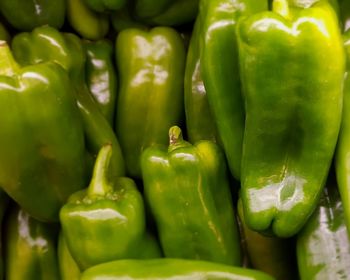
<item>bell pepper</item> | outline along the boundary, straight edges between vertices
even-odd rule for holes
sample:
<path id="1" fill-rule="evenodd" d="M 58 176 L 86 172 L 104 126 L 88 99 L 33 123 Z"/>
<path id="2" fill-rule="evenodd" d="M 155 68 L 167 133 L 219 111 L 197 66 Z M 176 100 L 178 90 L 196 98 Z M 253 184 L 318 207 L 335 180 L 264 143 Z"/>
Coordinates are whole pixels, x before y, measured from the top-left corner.
<path id="1" fill-rule="evenodd" d="M 101 40 L 99 41 L 84 41 L 84 48 L 86 51 L 86 79 L 88 87 L 105 118 L 107 119 L 111 126 L 113 126 L 117 91 L 117 77 L 113 62 L 113 55 L 114 48 L 109 40 Z"/>
<path id="2" fill-rule="evenodd" d="M 75 31 L 85 39 L 96 40 L 104 38 L 108 32 L 109 28 L 109 22 L 107 14 L 98 13 L 92 10 L 86 5 L 85 0 L 66 0 L 67 4 L 67 17 L 68 21 Z"/>
<path id="3" fill-rule="evenodd" d="M 195 279 L 208 280 L 273 280 L 273 277 L 259 271 L 237 267 L 203 261 L 194 260 L 172 259 L 155 259 L 153 260 L 123 260 L 115 261 L 103 264 L 90 268 L 83 273 L 81 280 L 96 280 L 100 279 L 119 280 L 127 279 L 130 280 L 166 280 L 170 279 L 183 280 L 191 280 Z"/>
<path id="4" fill-rule="evenodd" d="M 335 158 L 335 167 L 338 186 L 343 205 L 345 220 L 348 230 L 350 238 L 350 180 L 349 176 L 350 172 L 350 108 L 350 42 L 350 30 L 347 30 L 343 37 L 344 41 L 344 46 L 346 54 L 347 63 L 346 68 L 346 72 L 343 91 L 344 95 L 344 101 L 342 119 L 341 127 L 339 136 Z"/>
<path id="5" fill-rule="evenodd" d="M 167 132 L 171 126 L 180 123 L 183 112 L 183 81 L 185 65 L 185 48 L 182 38 L 175 30 L 165 27 L 156 27 L 148 32 L 136 29 L 127 29 L 122 31 L 117 38 L 116 47 L 117 64 L 120 81 L 117 106 L 116 127 L 116 132 L 121 145 L 126 164 L 127 174 L 136 178 L 141 178 L 140 161 L 141 152 L 147 147 L 156 144 L 167 144 Z"/>
<path id="6" fill-rule="evenodd" d="M 13 207 L 7 217 L 6 222 L 4 235 L 5 253 L 5 279 L 12 280 L 48 280 L 60 280 L 60 276 L 58 266 L 56 246 L 57 242 L 57 225 L 44 223 L 38 221 L 34 219 L 21 209 L 17 207 Z"/>
<path id="7" fill-rule="evenodd" d="M 103 145 L 111 143 L 113 147 L 112 166 L 116 176 L 121 176 L 125 174 L 124 162 L 119 143 L 112 128 L 104 116 L 90 93 L 85 80 L 85 66 L 86 56 L 81 41 L 76 35 L 69 33 L 61 33 L 57 30 L 47 26 L 37 28 L 30 33 L 20 33 L 13 38 L 12 47 L 16 60 L 23 65 L 29 65 L 44 61 L 52 61 L 58 63 L 67 71 L 72 82 L 75 87 L 75 96 L 82 117 L 85 135 L 89 152 L 96 156 Z"/>
<path id="8" fill-rule="evenodd" d="M 65 0 L 45 1 L 47 0 L 0 0 L 0 9 L 2 14 L 7 21 L 15 28 L 21 31 L 30 31 L 36 27 L 44 25 L 49 25 L 58 29 L 62 27 L 64 23 L 66 9 L 66 5 Z"/>
<path id="9" fill-rule="evenodd" d="M 59 235 L 57 251 L 58 251 L 58 262 L 61 279 L 62 280 L 80 280 L 81 273 L 79 267 L 71 255 L 71 254 L 68 248 L 62 232 L 62 230 Z"/>
<path id="10" fill-rule="evenodd" d="M 141 163 L 145 197 L 155 220 L 161 244 L 165 257 L 172 258 L 199 259 L 233 265 L 240 265 L 240 246 L 238 232 L 232 204 L 224 156 L 218 146 L 210 141 L 201 141 L 193 145 L 183 140 L 180 127 L 175 126 L 169 129 L 169 147 L 163 146 L 148 147 L 142 154 Z"/>
<path id="11" fill-rule="evenodd" d="M 342 27 L 343 31 L 348 31 L 346 30 L 350 29 L 350 2 L 346 0 L 339 0 L 340 18 L 342 25 Z"/>
<path id="12" fill-rule="evenodd" d="M 71 193 L 81 189 L 84 178 L 85 166 L 85 150 L 83 126 L 74 97 L 74 91 L 67 74 L 60 66 L 54 63 L 44 63 L 21 68 L 15 61 L 7 44 L 3 40 L 0 46 L 0 110 L 1 114 L 0 133 L 1 144 L 0 149 L 0 184 L 7 194 L 32 216 L 43 221 L 57 221 L 59 209 Z"/>
<path id="13" fill-rule="evenodd" d="M 292 240 L 265 236 L 257 232 L 250 230 L 246 225 L 244 220 L 242 204 L 241 200 L 239 198 L 238 205 L 238 211 L 241 227 L 242 225 L 244 243 L 247 251 L 250 262 L 253 268 L 260 270 L 268 274 L 273 276 L 277 279 L 286 280 L 293 280 L 297 279 L 295 254 Z"/>
<path id="14" fill-rule="evenodd" d="M 120 32 L 125 29 L 130 28 L 134 28 L 146 30 L 149 29 L 147 25 L 137 20 L 133 17 L 132 10 L 132 6 L 128 5 L 123 8 L 110 14 L 110 20 L 113 27 L 115 31 L 119 33 Z"/>
<path id="15" fill-rule="evenodd" d="M 344 213 L 342 204 L 336 184 L 331 177 L 328 183 L 322 194 L 321 199 L 317 208 L 301 231 L 297 237 L 297 254 L 300 280 L 333 279 L 348 279 L 350 268 L 350 241 L 348 236 L 344 218 Z"/>
<path id="16" fill-rule="evenodd" d="M 127 2 L 127 0 L 84 0 L 85 4 L 91 9 L 95 11 L 100 13 L 118 10 L 125 6 Z"/>
<path id="17" fill-rule="evenodd" d="M 238 48 L 236 34 L 237 23 L 240 18 L 261 11 L 267 10 L 267 0 L 239 0 L 235 1 L 229 0 L 204 0 L 200 2 L 199 15 L 202 22 L 202 30 L 200 34 L 201 46 L 201 72 L 209 103 L 226 156 L 231 173 L 236 179 L 240 179 L 243 134 L 244 130 L 244 105 L 242 100 L 238 58 Z"/>
<path id="18" fill-rule="evenodd" d="M 102 148 L 96 160 L 92 179 L 88 188 L 73 194 L 69 198 L 66 204 L 62 208 L 60 212 L 60 219 L 64 236 L 70 252 L 81 270 L 84 270 L 91 266 L 110 261 L 125 258 L 134 258 L 140 255 L 139 249 L 142 248 L 146 235 L 144 206 L 142 197 L 133 180 L 125 177 L 110 178 L 108 173 L 112 151 L 111 145 L 107 145 Z"/>
<path id="19" fill-rule="evenodd" d="M 194 26 L 187 54 L 185 75 L 184 84 L 184 100 L 186 120 L 187 135 L 190 142 L 194 143 L 200 140 L 211 140 L 216 142 L 218 138 L 216 127 L 208 102 L 206 91 L 201 74 L 200 45 L 200 33 L 202 24 L 199 17 L 198 17 Z"/>
<path id="20" fill-rule="evenodd" d="M 9 33 L 3 24 L 0 21 L 0 40 L 5 41 L 8 43 L 10 42 L 11 38 Z"/>
<path id="21" fill-rule="evenodd" d="M 275 0 L 273 11 L 256 14 L 240 22 L 237 29 L 241 69 L 241 75 L 245 100 L 246 118 L 242 158 L 241 195 L 246 223 L 253 230 L 273 234 L 279 237 L 289 237 L 295 235 L 302 227 L 315 209 L 327 176 L 336 144 L 341 120 L 342 102 L 342 90 L 345 60 L 341 36 L 336 15 L 331 5 L 326 1 L 322 0 L 311 3 L 305 1 Z"/>

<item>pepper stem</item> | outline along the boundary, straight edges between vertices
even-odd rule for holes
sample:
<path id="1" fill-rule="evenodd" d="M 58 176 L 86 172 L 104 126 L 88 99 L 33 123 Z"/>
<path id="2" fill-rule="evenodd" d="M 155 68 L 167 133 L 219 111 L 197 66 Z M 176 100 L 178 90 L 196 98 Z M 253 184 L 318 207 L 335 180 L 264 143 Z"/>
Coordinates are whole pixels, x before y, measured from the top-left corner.
<path id="1" fill-rule="evenodd" d="M 6 41 L 0 40 L 0 75 L 12 76 L 18 71 L 20 67 L 19 66 L 15 60 L 11 51 Z"/>
<path id="2" fill-rule="evenodd" d="M 94 166 L 92 179 L 88 188 L 87 193 L 88 196 L 95 196 L 97 195 L 102 196 L 112 190 L 112 187 L 109 182 L 108 177 L 108 173 L 112 151 L 112 145 L 109 144 L 102 147 L 99 152 Z"/>
<path id="3" fill-rule="evenodd" d="M 168 151 L 170 152 L 180 147 L 189 146 L 191 144 L 185 141 L 184 141 L 181 128 L 177 126 L 172 126 L 169 130 L 169 146 Z"/>

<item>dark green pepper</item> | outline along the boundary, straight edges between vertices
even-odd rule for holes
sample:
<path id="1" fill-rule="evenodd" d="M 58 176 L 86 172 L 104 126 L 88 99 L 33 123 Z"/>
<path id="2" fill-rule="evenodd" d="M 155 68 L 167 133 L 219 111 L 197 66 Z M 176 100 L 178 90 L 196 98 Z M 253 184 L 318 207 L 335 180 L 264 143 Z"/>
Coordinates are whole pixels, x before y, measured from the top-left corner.
<path id="1" fill-rule="evenodd" d="M 236 26 L 240 18 L 261 11 L 267 10 L 267 0 L 239 0 L 235 1 L 229 0 L 202 0 L 200 4 L 199 16 L 202 23 L 200 37 L 201 43 L 201 72 L 214 120 L 227 158 L 231 173 L 236 179 L 240 179 L 243 134 L 244 130 L 244 107 L 241 94 L 241 85 L 239 72 L 238 53 L 238 48 L 236 34 Z"/>
<path id="2" fill-rule="evenodd" d="M 192 146 L 189 142 L 183 141 L 180 127 L 172 127 L 169 132 L 169 147 L 163 146 L 148 147 L 143 153 L 141 162 L 145 196 L 148 204 L 155 219 L 162 248 L 166 257 L 173 258 L 199 259 L 233 265 L 238 265 L 240 261 L 240 247 L 236 221 L 232 204 L 224 156 L 218 146 L 210 141 L 201 141 Z"/>
<path id="3" fill-rule="evenodd" d="M 1 0 L 0 5 L 1 13 L 10 24 L 17 29 L 21 31 L 30 31 L 35 28 L 44 25 L 49 25 L 56 28 L 61 28 L 64 23 L 66 9 L 66 5 L 65 0 L 57 0 L 53 1 L 41 0 Z"/>
<path id="4" fill-rule="evenodd" d="M 271 276 L 259 271 L 203 261 L 176 259 L 155 259 L 153 260 L 123 260 L 106 263 L 90 268 L 83 273 L 81 280 L 98 280 L 102 279 L 115 280 L 167 280 L 171 279 L 182 280 L 274 280 Z"/>
<path id="5" fill-rule="evenodd" d="M 252 230 L 271 233 L 281 237 L 289 237 L 296 234 L 302 227 L 315 209 L 326 180 L 337 140 L 341 120 L 342 102 L 342 90 L 345 61 L 344 50 L 337 17 L 331 5 L 326 1 L 322 0 L 311 3 L 304 1 L 276 0 L 274 4 L 274 11 L 256 14 L 240 22 L 237 29 L 241 69 L 241 75 L 245 100 L 246 118 L 242 160 L 241 195 L 246 223 Z"/>
<path id="6" fill-rule="evenodd" d="M 12 48 L 16 59 L 20 64 L 25 65 L 35 64 L 44 61 L 52 61 L 61 65 L 69 74 L 71 80 L 75 88 L 75 95 L 83 122 L 86 140 L 89 152 L 96 156 L 103 145 L 107 144 L 111 144 L 113 148 L 112 164 L 114 172 L 113 176 L 121 176 L 125 174 L 124 162 L 118 140 L 113 130 L 99 108 L 88 89 L 85 79 L 85 53 L 81 41 L 76 35 L 69 33 L 61 33 L 55 29 L 47 26 L 37 28 L 31 33 L 22 33 L 15 36 L 12 42 Z"/>
<path id="7" fill-rule="evenodd" d="M 84 47 L 86 51 L 86 79 L 89 89 L 103 114 L 110 124 L 112 126 L 113 126 L 117 92 L 117 80 L 116 71 L 113 62 L 113 51 L 114 49 L 110 41 L 106 40 L 101 40 L 96 42 L 90 41 L 84 41 Z"/>
<path id="8" fill-rule="evenodd" d="M 67 74 L 62 67 L 52 62 L 20 68 L 15 61 L 6 43 L 2 41 L 0 45 L 0 110 L 1 114 L 0 133 L 1 144 L 0 149 L 0 185 L 23 209 L 36 218 L 45 221 L 57 221 L 59 210 L 70 194 L 80 189 L 84 181 L 85 165 L 85 150 L 83 126 L 74 96 L 74 90 Z"/>
<path id="9" fill-rule="evenodd" d="M 97 157 L 91 182 L 88 188 L 70 196 L 66 205 L 63 206 L 60 213 L 60 217 L 63 233 L 69 250 L 82 271 L 94 265 L 114 260 L 141 257 L 139 251 L 142 247 L 146 237 L 144 205 L 142 197 L 135 184 L 131 179 L 123 177 L 108 179 L 108 172 L 113 148 L 109 145 L 105 145 L 101 150 Z M 151 253 L 147 256 L 153 257 Z"/>
<path id="10" fill-rule="evenodd" d="M 299 272 L 301 280 L 336 279 L 350 279 L 350 241 L 348 236 L 344 218 L 344 214 L 342 204 L 336 184 L 331 177 L 324 190 L 317 208 L 297 237 L 297 251 Z"/>
<path id="11" fill-rule="evenodd" d="M 149 146 L 156 144 L 167 144 L 167 132 L 172 125 L 179 124 L 183 111 L 183 82 L 185 63 L 185 48 L 181 36 L 173 29 L 165 27 L 157 27 L 148 32 L 136 29 L 126 29 L 119 34 L 116 45 L 117 62 L 120 79 L 120 86 L 118 95 L 116 125 L 116 130 L 126 162 L 127 173 L 133 177 L 141 177 L 140 158 L 142 151 Z"/>
<path id="12" fill-rule="evenodd" d="M 57 225 L 43 223 L 36 220 L 31 217 L 25 212 L 17 207 L 14 207 L 7 217 L 5 229 L 5 237 L 4 241 L 5 247 L 5 279 L 12 280 L 61 280 L 58 267 L 56 245 L 57 247 Z"/>

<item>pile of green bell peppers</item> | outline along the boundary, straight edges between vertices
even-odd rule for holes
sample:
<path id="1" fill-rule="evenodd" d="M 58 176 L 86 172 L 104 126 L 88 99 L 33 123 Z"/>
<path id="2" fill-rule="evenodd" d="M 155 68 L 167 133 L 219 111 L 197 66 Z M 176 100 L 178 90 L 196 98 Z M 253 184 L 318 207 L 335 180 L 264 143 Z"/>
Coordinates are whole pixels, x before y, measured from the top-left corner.
<path id="1" fill-rule="evenodd" d="M 350 279 L 350 4 L 347 0 L 36 0 L 0 0 L 0 280 L 102 280 L 167 280 L 323 280 Z"/>

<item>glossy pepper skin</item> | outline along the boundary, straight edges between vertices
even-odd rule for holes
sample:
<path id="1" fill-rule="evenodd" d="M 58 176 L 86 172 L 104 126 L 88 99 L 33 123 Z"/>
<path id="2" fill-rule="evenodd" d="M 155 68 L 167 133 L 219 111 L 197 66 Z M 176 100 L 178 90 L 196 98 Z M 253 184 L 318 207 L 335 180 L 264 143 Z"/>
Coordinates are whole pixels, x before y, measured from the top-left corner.
<path id="1" fill-rule="evenodd" d="M 328 2 L 322 0 L 309 5 L 305 2 L 278 0 L 274 2 L 274 11 L 261 13 L 240 22 L 237 31 L 238 35 L 242 82 L 244 91 L 246 114 L 246 120 L 242 158 L 241 195 L 246 223 L 252 230 L 270 233 L 280 237 L 289 237 L 297 233 L 309 218 L 316 206 L 327 176 L 337 139 L 341 120 L 342 102 L 342 90 L 345 59 L 342 40 L 335 12 Z"/>
<path id="2" fill-rule="evenodd" d="M 349 270 L 350 272 L 350 242 L 345 224 L 343 208 L 335 180 L 330 179 L 322 194 L 321 199 L 317 208 L 310 218 L 305 226 L 297 237 L 297 252 L 299 272 L 301 280 L 327 279 L 350 279 Z"/>
<path id="3" fill-rule="evenodd" d="M 3 41 L 0 47 L 0 59 L 1 63 L 0 78 L 0 110 L 1 114 L 0 133 L 1 144 L 0 149 L 0 184 L 7 194 L 32 216 L 43 221 L 58 221 L 58 211 L 70 194 L 80 189 L 84 180 L 85 164 L 85 150 L 83 126 L 74 97 L 74 91 L 67 74 L 62 67 L 54 63 L 45 63 L 21 68 L 15 61 L 9 48 Z"/>
<path id="4" fill-rule="evenodd" d="M 275 277 L 277 280 L 293 280 L 297 279 L 296 266 L 296 261 L 294 253 L 293 242 L 289 239 L 285 239 L 273 237 L 268 237 L 249 229 L 245 224 L 241 200 L 239 199 L 237 207 L 240 221 L 243 231 L 243 237 L 250 262 L 253 268 L 264 272 Z"/>
<path id="5" fill-rule="evenodd" d="M 236 1 L 230 0 L 204 0 L 200 2 L 199 15 L 202 25 L 202 30 L 200 35 L 201 45 L 201 71 L 210 106 L 217 128 L 228 162 L 231 173 L 236 179 L 240 179 L 241 167 L 242 144 L 244 129 L 244 105 L 242 100 L 239 70 L 238 51 L 237 39 L 235 33 L 238 20 L 242 17 L 250 15 L 260 11 L 267 10 L 267 0 L 240 0 Z"/>
<path id="6" fill-rule="evenodd" d="M 96 280 L 101 279 L 120 280 L 124 279 L 135 280 L 165 280 L 169 279 L 184 280 L 268 280 L 274 280 L 271 276 L 259 271 L 209 262 L 192 260 L 174 259 L 154 259 L 152 260 L 123 260 L 106 263 L 90 268 L 83 273 L 81 280 Z"/>
<path id="7" fill-rule="evenodd" d="M 350 143 L 349 145 L 350 137 L 350 70 L 350 29 L 343 35 L 344 41 L 344 46 L 347 60 L 345 80 L 344 83 L 344 103 L 343 108 L 342 121 L 337 147 L 335 159 L 335 167 L 338 186 L 343 205 L 345 220 L 348 230 L 349 236 L 350 238 L 350 180 L 349 176 L 350 172 Z"/>
<path id="8" fill-rule="evenodd" d="M 194 26 L 187 54 L 185 74 L 184 85 L 184 100 L 186 120 L 187 135 L 190 143 L 194 143 L 203 140 L 211 140 L 216 142 L 218 138 L 216 127 L 209 105 L 208 100 L 201 73 L 200 46 L 200 34 L 202 25 L 200 16 L 198 17 Z"/>
<path id="9" fill-rule="evenodd" d="M 142 151 L 149 146 L 156 144 L 167 144 L 167 133 L 170 127 L 180 123 L 183 112 L 183 81 L 185 65 L 185 48 L 182 38 L 174 29 L 165 27 L 156 27 L 148 32 L 136 29 L 128 29 L 121 32 L 117 38 L 116 51 L 118 71 L 120 78 L 120 84 L 118 96 L 116 122 L 116 130 L 122 149 L 126 164 L 127 174 L 133 177 L 141 178 L 140 159 Z"/>
<path id="10" fill-rule="evenodd" d="M 125 6 L 127 2 L 127 0 L 84 0 L 85 4 L 91 9 L 95 11 L 100 13 L 118 10 Z"/>
<path id="11" fill-rule="evenodd" d="M 116 70 L 113 63 L 114 54 L 113 53 L 114 48 L 111 42 L 105 39 L 94 42 L 92 41 L 84 41 L 84 48 L 86 52 L 86 79 L 88 87 L 104 116 L 108 121 L 111 126 L 113 126 L 117 93 L 117 77 Z"/>
<path id="12" fill-rule="evenodd" d="M 114 176 L 122 176 L 125 174 L 124 161 L 119 143 L 113 130 L 99 108 L 88 89 L 85 78 L 85 63 L 86 59 L 81 40 L 76 35 L 69 33 L 61 33 L 57 30 L 47 26 L 37 28 L 30 33 L 20 33 L 13 38 L 12 45 L 13 52 L 16 59 L 20 64 L 25 65 L 36 64 L 45 61 L 52 61 L 57 63 L 63 67 L 68 73 L 71 80 L 75 88 L 75 96 L 83 123 L 86 141 L 88 150 L 95 157 L 103 145 L 110 144 L 113 146 L 112 165 Z"/>
<path id="13" fill-rule="evenodd" d="M 57 230 L 56 225 L 44 223 L 38 221 L 34 219 L 21 209 L 17 207 L 13 207 L 7 217 L 5 231 L 5 265 L 5 279 L 12 280 L 61 280 L 58 267 L 56 246 L 57 244 Z"/>
<path id="14" fill-rule="evenodd" d="M 64 22 L 66 9 L 66 5 L 65 0 L 57 0 L 53 1 L 41 0 L 0 0 L 0 9 L 2 14 L 9 23 L 15 28 L 21 31 L 30 31 L 35 28 L 44 25 L 49 25 L 56 28 L 61 28 Z"/>
<path id="15" fill-rule="evenodd" d="M 68 248 L 62 232 L 62 230 L 59 235 L 57 250 L 58 258 L 58 263 L 61 279 L 62 280 L 80 280 L 81 273 L 79 267 L 73 258 Z"/>
<path id="16" fill-rule="evenodd" d="M 67 6 L 67 18 L 70 24 L 77 33 L 82 37 L 86 39 L 95 40 L 101 39 L 105 37 L 108 32 L 109 28 L 109 23 L 108 16 L 102 13 L 98 13 L 88 7 L 84 1 L 85 0 L 66 0 Z"/>
<path id="17" fill-rule="evenodd" d="M 163 146 L 156 146 L 147 148 L 142 155 L 141 162 L 145 196 L 156 223 L 161 244 L 165 257 L 174 258 L 196 259 L 217 262 L 232 265 L 240 265 L 240 251 L 239 238 L 231 198 L 224 157 L 219 147 L 211 141 L 201 141 L 192 146 L 189 142 L 183 141 L 180 127 L 173 126 L 169 131 L 169 147 Z"/>
<path id="18" fill-rule="evenodd" d="M 82 271 L 94 265 L 114 260 L 125 258 L 135 258 L 140 254 L 139 249 L 145 237 L 145 217 L 143 199 L 135 184 L 131 179 L 124 177 L 109 179 L 108 173 L 112 149 L 110 145 L 105 145 L 97 156 L 92 179 L 88 188 L 79 192 L 73 194 L 68 200 L 67 204 L 63 206 L 60 212 L 60 219 L 64 236 L 70 252 Z"/>

